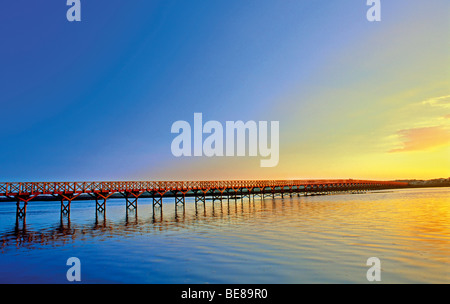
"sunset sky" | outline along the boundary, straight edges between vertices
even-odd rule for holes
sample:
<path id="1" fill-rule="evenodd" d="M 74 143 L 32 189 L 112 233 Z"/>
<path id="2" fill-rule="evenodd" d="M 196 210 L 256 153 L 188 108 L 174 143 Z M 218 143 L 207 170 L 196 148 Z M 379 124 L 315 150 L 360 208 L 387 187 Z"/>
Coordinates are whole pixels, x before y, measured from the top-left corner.
<path id="1" fill-rule="evenodd" d="M 0 181 L 166 180 L 358 178 L 363 179 L 424 179 L 450 176 L 450 2 L 446 0 L 381 1 L 381 22 L 370 22 L 366 20 L 367 1 L 233 1 L 90 1 L 82 0 L 82 22 L 67 22 L 65 1 L 5 1 L 0 12 L 0 34 L 2 41 L 0 52 Z M 260 168 L 260 157 L 174 157 L 171 152 L 171 125 L 178 120 L 193 122 L 194 112 L 201 112 L 205 121 L 280 121 L 280 153 L 278 167 Z"/>

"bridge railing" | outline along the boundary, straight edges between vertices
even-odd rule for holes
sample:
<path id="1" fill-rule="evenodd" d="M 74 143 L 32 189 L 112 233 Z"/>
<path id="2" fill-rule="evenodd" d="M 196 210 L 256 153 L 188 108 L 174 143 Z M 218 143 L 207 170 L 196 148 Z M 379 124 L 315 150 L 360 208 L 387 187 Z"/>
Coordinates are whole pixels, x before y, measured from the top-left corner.
<path id="1" fill-rule="evenodd" d="M 76 193 L 78 194 L 87 193 L 105 193 L 135 191 L 182 190 L 223 189 L 282 187 L 302 186 L 325 185 L 338 187 L 340 186 L 373 185 L 405 186 L 407 183 L 384 181 L 358 180 L 228 180 L 224 181 L 121 181 L 99 182 L 28 182 L 0 183 L 0 196 L 34 195 Z"/>

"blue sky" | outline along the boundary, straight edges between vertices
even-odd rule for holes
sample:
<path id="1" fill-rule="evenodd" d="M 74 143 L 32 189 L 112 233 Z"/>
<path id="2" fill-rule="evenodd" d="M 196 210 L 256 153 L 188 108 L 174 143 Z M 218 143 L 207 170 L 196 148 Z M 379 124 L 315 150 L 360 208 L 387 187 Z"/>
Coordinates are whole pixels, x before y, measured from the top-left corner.
<path id="1" fill-rule="evenodd" d="M 206 120 L 280 120 L 284 151 L 297 150 L 306 139 L 294 134 L 315 132 L 296 124 L 297 120 L 308 121 L 317 113 L 309 108 L 320 103 L 312 102 L 331 88 L 350 89 L 355 80 L 365 77 L 358 68 L 371 59 L 387 64 L 385 60 L 370 53 L 395 54 L 400 59 L 410 45 L 406 42 L 393 47 L 382 43 L 391 32 L 393 42 L 416 32 L 421 38 L 435 32 L 433 51 L 428 46 L 426 54 L 437 57 L 424 65 L 442 70 L 440 78 L 434 81 L 436 88 L 427 87 L 428 92 L 413 102 L 446 95 L 448 76 L 444 68 L 448 61 L 448 43 L 441 38 L 448 36 L 448 2 L 436 0 L 425 3 L 418 1 L 382 1 L 382 23 L 369 23 L 365 17 L 367 7 L 364 1 L 120 1 L 81 1 L 82 22 L 67 22 L 65 1 L 44 1 L 6 0 L 0 12 L 0 34 L 2 41 L 0 52 L 0 103 L 2 115 L 0 141 L 0 179 L 4 181 L 100 180 L 205 178 L 290 177 L 296 175 L 288 170 L 288 160 L 298 156 L 287 154 L 280 167 L 265 171 L 251 167 L 259 162 L 248 161 L 244 170 L 240 160 L 204 159 L 175 159 L 169 151 L 173 136 L 169 131 L 173 122 L 180 119 L 192 121 L 194 112 L 202 112 Z M 373 85 L 394 71 L 385 66 L 375 72 L 371 80 Z M 339 65 L 349 54 L 359 65 Z M 337 68 L 340 74 L 337 81 L 322 81 L 336 72 Z M 411 88 L 402 83 L 395 87 L 405 91 Z M 401 69 L 409 65 L 420 57 L 412 57 Z M 333 108 L 338 101 L 328 100 L 326 104 Z M 441 26 L 433 24 L 433 19 L 445 22 Z M 324 176 L 337 175 L 322 169 Z M 198 175 L 191 174 L 194 168 L 200 168 Z M 305 109 L 302 115 L 296 116 L 298 109 Z M 373 43 L 360 49 L 364 41 Z M 344 128 L 340 137 L 350 133 Z"/>

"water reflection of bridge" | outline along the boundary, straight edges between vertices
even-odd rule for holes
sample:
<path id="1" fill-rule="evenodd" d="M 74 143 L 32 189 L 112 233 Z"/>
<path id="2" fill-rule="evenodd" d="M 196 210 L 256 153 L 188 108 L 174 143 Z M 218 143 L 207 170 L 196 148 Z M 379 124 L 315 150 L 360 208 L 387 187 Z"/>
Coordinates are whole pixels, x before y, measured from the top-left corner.
<path id="1" fill-rule="evenodd" d="M 227 201 L 248 198 L 271 198 L 298 195 L 306 195 L 329 194 L 341 192 L 355 192 L 383 189 L 396 188 L 406 186 L 407 183 L 384 181 L 350 180 L 247 180 L 225 181 L 148 181 L 126 182 L 44 182 L 0 183 L 0 201 L 16 201 L 16 220 L 25 219 L 27 206 L 32 200 L 58 201 L 61 205 L 61 217 L 65 216 L 70 218 L 71 202 L 78 200 L 96 200 L 96 217 L 100 214 L 105 216 L 107 199 L 116 198 L 125 198 L 126 210 L 136 210 L 138 198 L 152 198 L 153 207 L 162 207 L 163 198 L 174 198 L 176 207 L 180 205 L 185 206 L 185 197 L 195 197 L 195 203 L 205 203 L 208 198 L 213 202 L 227 200 Z"/>
<path id="2" fill-rule="evenodd" d="M 32 249 L 36 247 L 51 246 L 61 246 L 80 238 L 107 238 L 113 236 L 123 236 L 132 235 L 136 233 L 150 233 L 163 232 L 176 227 L 188 227 L 196 223 L 215 225 L 215 219 L 227 217 L 230 219 L 244 215 L 252 215 L 269 210 L 282 212 L 285 203 L 293 203 L 293 200 L 281 201 L 281 205 L 274 200 L 267 200 L 237 199 L 226 201 L 214 202 L 210 205 L 198 203 L 193 204 L 187 215 L 185 206 L 176 206 L 172 213 L 163 212 L 163 206 L 151 206 L 153 211 L 150 217 L 138 216 L 138 210 L 127 210 L 123 219 L 119 220 L 109 220 L 105 217 L 96 217 L 91 223 L 81 224 L 72 222 L 70 217 L 60 217 L 59 222 L 42 229 L 34 229 L 26 224 L 26 220 L 17 221 L 11 229 L 0 234 L 0 250 L 4 251 L 12 247 L 22 247 Z"/>
<path id="3" fill-rule="evenodd" d="M 248 198 L 232 199 L 224 201 L 212 201 L 211 204 L 199 203 L 177 206 L 173 209 L 166 205 L 163 213 L 163 206 L 150 204 L 142 205 L 138 214 L 138 208 L 131 210 L 126 209 L 125 215 L 117 219 L 119 205 L 115 205 L 114 216 L 109 219 L 104 216 L 97 216 L 87 223 L 85 218 L 81 221 L 71 221 L 70 217 L 60 216 L 59 221 L 44 228 L 36 229 L 33 224 L 27 226 L 26 219 L 18 221 L 8 230 L 0 232 L 0 251 L 6 251 L 14 247 L 22 247 L 31 249 L 49 246 L 61 246 L 72 243 L 77 239 L 104 239 L 112 237 L 123 237 L 139 234 L 153 234 L 181 228 L 188 229 L 200 225 L 218 225 L 223 220 L 229 220 L 239 224 L 250 218 L 267 221 L 269 219 L 278 221 L 285 213 L 285 206 L 296 212 L 304 209 L 300 209 L 300 202 L 305 202 L 304 199 L 299 199 L 293 196 L 287 196 L 283 199 L 258 199 Z M 309 204 L 308 211 L 324 208 L 324 204 Z M 298 207 L 292 209 L 293 205 Z"/>

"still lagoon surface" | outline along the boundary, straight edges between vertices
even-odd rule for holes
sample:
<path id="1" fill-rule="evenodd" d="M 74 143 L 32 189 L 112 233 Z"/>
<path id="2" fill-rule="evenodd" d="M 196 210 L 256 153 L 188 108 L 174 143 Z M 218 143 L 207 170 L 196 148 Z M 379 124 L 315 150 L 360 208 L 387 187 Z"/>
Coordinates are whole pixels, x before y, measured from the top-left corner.
<path id="1" fill-rule="evenodd" d="M 126 213 L 124 199 L 108 199 L 105 218 L 95 216 L 95 201 L 76 201 L 72 203 L 70 221 L 66 217 L 61 220 L 59 202 L 30 202 L 27 209 L 26 223 L 20 222 L 16 226 L 15 203 L 0 203 L 0 283 L 66 283 L 67 261 L 72 256 L 81 260 L 81 283 L 282 283 L 369 283 L 365 275 L 369 268 L 366 264 L 367 258 L 376 257 L 381 261 L 381 283 L 450 283 L 450 188 L 421 188 L 376 191 L 359 194 L 348 194 L 268 199 L 218 201 L 195 205 L 193 198 L 188 198 L 184 209 L 180 206 L 176 209 L 173 199 L 165 199 L 162 208 L 153 209 L 151 199 L 139 199 L 137 214 L 133 211 Z"/>

